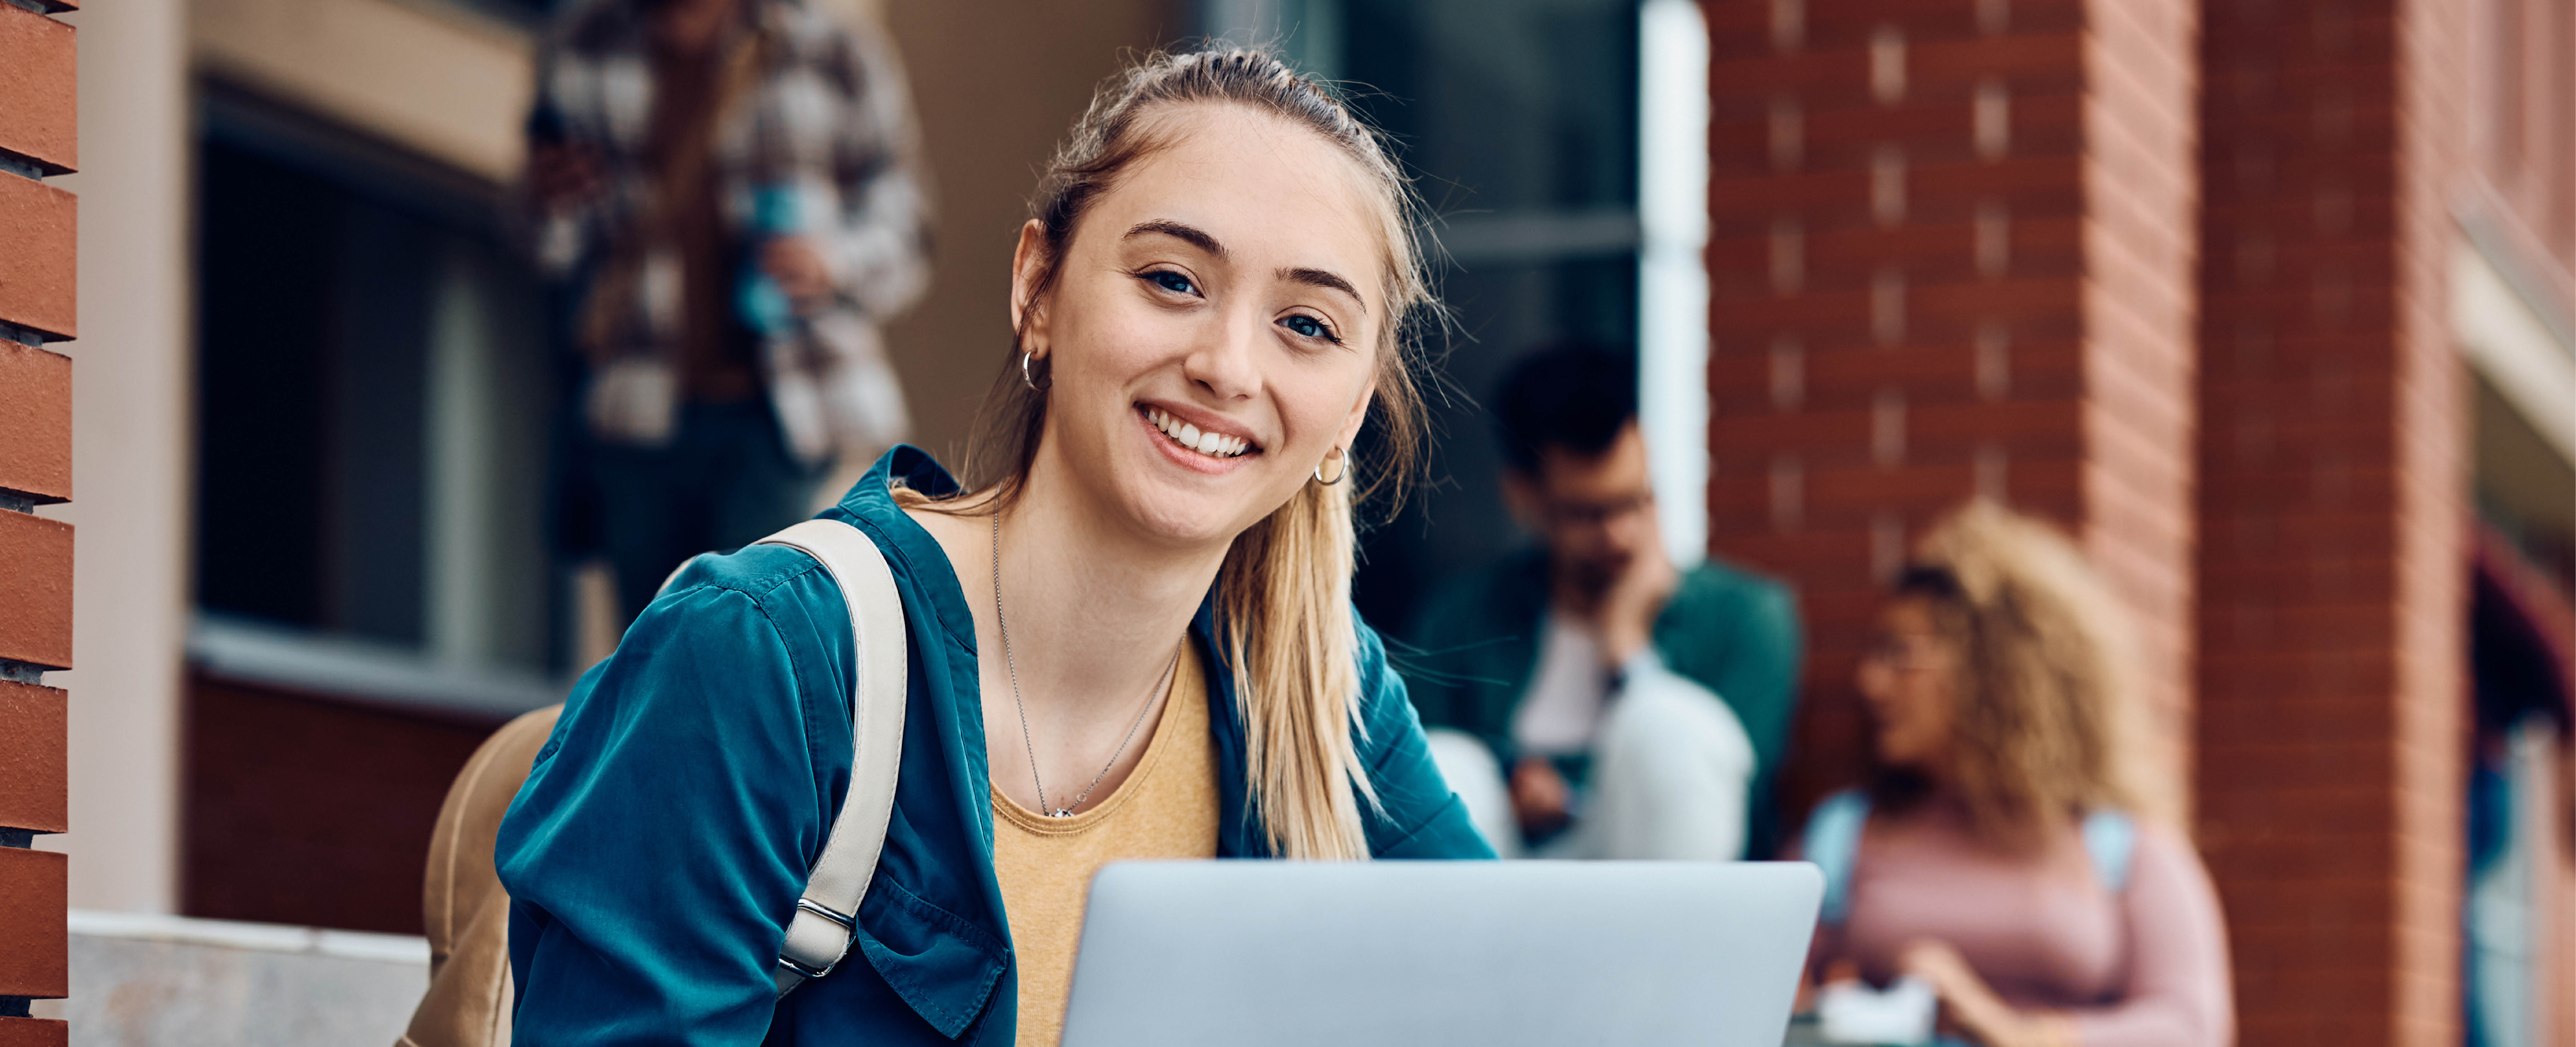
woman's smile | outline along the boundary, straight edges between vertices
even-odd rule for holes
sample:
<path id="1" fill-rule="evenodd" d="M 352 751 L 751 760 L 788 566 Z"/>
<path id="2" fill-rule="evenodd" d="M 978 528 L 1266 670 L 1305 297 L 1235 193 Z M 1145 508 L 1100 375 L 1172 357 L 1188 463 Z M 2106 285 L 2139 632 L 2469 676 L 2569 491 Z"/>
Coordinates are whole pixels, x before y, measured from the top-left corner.
<path id="1" fill-rule="evenodd" d="M 1203 416 L 1184 417 L 1176 411 L 1157 405 L 1141 402 L 1135 405 L 1135 415 L 1144 425 L 1147 437 L 1167 458 L 1184 467 L 1207 475 L 1226 475 L 1247 464 L 1247 460 L 1263 453 L 1260 445 L 1230 426 Z"/>

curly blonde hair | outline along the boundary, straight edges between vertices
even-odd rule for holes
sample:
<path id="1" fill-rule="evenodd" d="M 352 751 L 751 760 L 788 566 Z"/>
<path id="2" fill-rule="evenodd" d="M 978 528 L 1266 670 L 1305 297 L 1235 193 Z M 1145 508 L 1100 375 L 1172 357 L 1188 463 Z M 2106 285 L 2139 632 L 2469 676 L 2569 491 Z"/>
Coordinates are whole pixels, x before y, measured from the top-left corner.
<path id="1" fill-rule="evenodd" d="M 1924 601 L 1941 635 L 1959 654 L 1947 786 L 1966 809 L 1975 833 L 1991 842 L 2013 848 L 2032 846 L 2086 811 L 2105 807 L 2161 816 L 2139 776 L 2138 751 L 2147 741 L 2137 715 L 2138 688 L 2121 604 L 2072 541 L 2055 527 L 1981 499 L 1953 512 L 1927 535 L 1893 589 L 1896 598 Z M 1872 788 L 1881 802 L 1903 807 L 1926 793 L 1922 779 L 1901 769 L 1880 767 Z"/>

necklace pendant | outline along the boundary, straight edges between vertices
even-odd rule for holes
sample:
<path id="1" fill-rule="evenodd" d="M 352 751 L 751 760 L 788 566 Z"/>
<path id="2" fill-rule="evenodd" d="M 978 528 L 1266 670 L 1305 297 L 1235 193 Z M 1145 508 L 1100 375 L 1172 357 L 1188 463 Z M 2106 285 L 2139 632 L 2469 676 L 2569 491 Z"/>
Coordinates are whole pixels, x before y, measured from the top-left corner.
<path id="1" fill-rule="evenodd" d="M 1060 808 L 1053 811 L 1050 816 L 1056 818 L 1069 818 L 1073 816 L 1073 812 L 1070 809 Z"/>

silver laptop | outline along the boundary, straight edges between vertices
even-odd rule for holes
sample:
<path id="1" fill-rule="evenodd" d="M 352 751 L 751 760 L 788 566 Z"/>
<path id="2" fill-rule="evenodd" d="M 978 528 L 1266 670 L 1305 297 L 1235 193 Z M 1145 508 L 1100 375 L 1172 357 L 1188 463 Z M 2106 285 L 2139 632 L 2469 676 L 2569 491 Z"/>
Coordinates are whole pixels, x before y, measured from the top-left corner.
<path id="1" fill-rule="evenodd" d="M 1805 863 L 1419 862 L 1322 863 L 1214 861 L 1113 864 L 1094 879 L 1071 989 L 1062 1047 L 1475 1044 L 1483 1047 L 1582 1044 L 1779 1047 L 1818 913 L 1822 876 Z"/>

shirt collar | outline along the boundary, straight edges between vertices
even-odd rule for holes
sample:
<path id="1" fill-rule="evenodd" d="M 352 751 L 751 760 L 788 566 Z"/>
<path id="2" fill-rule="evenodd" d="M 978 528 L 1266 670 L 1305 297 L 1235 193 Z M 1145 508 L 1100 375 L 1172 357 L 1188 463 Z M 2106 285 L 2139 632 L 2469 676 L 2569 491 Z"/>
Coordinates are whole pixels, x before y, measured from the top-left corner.
<path id="1" fill-rule="evenodd" d="M 900 561 L 901 574 L 908 576 L 942 629 L 971 653 L 977 649 L 974 619 L 964 599 L 963 588 L 942 546 L 897 504 L 891 489 L 896 482 L 932 498 L 944 498 L 962 492 L 962 485 L 928 453 L 910 445 L 898 445 L 881 456 L 869 472 L 844 495 L 836 507 L 873 535 L 890 557 Z"/>

